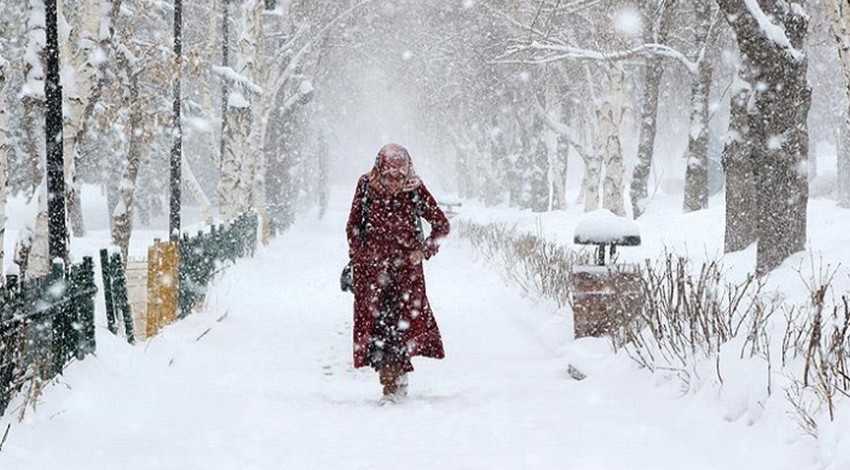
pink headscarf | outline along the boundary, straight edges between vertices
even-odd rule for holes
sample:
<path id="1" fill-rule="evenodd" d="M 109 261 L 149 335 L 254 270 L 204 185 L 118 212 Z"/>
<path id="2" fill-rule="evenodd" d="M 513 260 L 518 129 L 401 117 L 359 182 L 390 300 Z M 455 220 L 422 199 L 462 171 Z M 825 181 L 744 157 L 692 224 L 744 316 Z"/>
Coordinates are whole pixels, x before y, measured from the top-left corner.
<path id="1" fill-rule="evenodd" d="M 388 143 L 381 148 L 376 158 L 375 163 L 368 176 L 372 189 L 380 191 L 386 191 L 380 181 L 382 175 L 391 173 L 402 174 L 406 176 L 402 191 L 411 191 L 416 189 L 422 184 L 421 180 L 416 173 L 413 166 L 412 160 L 407 149 L 400 145 L 395 143 Z"/>

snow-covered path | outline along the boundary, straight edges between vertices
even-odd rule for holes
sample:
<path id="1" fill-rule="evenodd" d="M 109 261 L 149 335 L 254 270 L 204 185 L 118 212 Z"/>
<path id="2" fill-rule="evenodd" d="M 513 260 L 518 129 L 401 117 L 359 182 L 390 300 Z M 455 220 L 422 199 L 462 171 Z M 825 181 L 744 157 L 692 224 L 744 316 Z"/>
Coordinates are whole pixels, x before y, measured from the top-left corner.
<path id="1" fill-rule="evenodd" d="M 351 296 L 338 291 L 337 278 L 345 256 L 341 209 L 322 221 L 302 221 L 252 258 L 228 269 L 216 282 L 204 311 L 174 325 L 148 343 L 130 348 L 101 330 L 98 356 L 71 366 L 59 386 L 48 389 L 36 414 L 29 410 L 23 423 L 12 421 L 12 429 L 0 455 L 1 469 L 407 469 L 717 469 L 778 470 L 804 467 L 771 435 L 754 440 L 752 429 L 742 422 L 726 422 L 694 401 L 677 399 L 668 387 L 652 386 L 647 375 L 610 356 L 601 340 L 569 341 L 568 322 L 546 305 L 535 304 L 507 286 L 461 240 L 449 239 L 440 254 L 426 265 L 429 293 L 448 351 L 446 360 L 415 359 L 408 402 L 378 407 L 379 387 L 374 372 L 351 368 Z M 568 378 L 568 362 L 580 363 L 591 376 L 580 382 Z"/>

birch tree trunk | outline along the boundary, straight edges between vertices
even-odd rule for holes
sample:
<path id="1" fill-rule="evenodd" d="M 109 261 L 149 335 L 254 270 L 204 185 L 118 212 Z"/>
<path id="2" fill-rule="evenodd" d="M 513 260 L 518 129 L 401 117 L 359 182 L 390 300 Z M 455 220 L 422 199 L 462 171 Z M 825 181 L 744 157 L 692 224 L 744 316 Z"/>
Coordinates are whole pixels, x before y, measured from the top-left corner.
<path id="1" fill-rule="evenodd" d="M 625 216 L 623 179 L 624 173 L 624 166 L 619 133 L 626 104 L 625 85 L 624 73 L 616 64 L 610 64 L 607 70 L 609 78 L 608 89 L 599 113 L 600 140 L 603 146 L 602 151 L 602 157 L 605 168 L 605 174 L 603 186 L 603 207 L 620 216 Z"/>
<path id="2" fill-rule="evenodd" d="M 530 155 L 529 181 L 530 185 L 530 206 L 533 212 L 544 212 L 548 210 L 550 197 L 550 189 L 549 178 L 550 170 L 548 166 L 549 161 L 546 143 L 543 138 L 543 130 L 542 125 L 535 123 L 531 141 L 533 150 Z"/>
<path id="3" fill-rule="evenodd" d="M 660 56 L 652 55 L 646 61 L 644 85 L 644 99 L 641 106 L 640 134 L 637 162 L 634 168 L 630 188 L 631 203 L 633 211 L 633 218 L 638 218 L 646 209 L 648 202 L 648 182 L 652 164 L 657 130 L 657 117 L 660 87 L 663 70 Z M 644 22 L 648 25 L 656 14 L 660 16 L 658 22 L 658 30 L 654 31 L 652 27 L 645 27 L 644 42 L 651 43 L 666 44 L 672 15 L 676 0 L 662 1 L 660 7 L 653 2 L 646 1 L 644 8 Z"/>
<path id="4" fill-rule="evenodd" d="M 703 45 L 702 57 L 697 57 L 699 65 L 698 70 L 698 75 L 692 87 L 691 100 L 691 113 L 688 145 L 683 208 L 687 212 L 705 209 L 708 205 L 708 131 L 707 127 L 709 114 L 708 104 L 712 74 L 712 65 L 706 53 L 709 48 L 708 44 L 711 25 L 711 4 L 705 0 L 695 2 L 695 7 L 697 22 L 695 42 L 699 45 Z"/>
<path id="5" fill-rule="evenodd" d="M 242 180 L 244 173 L 243 169 L 245 141 L 247 140 L 251 118 L 250 109 L 240 92 L 233 90 L 228 100 L 228 124 L 225 138 L 227 143 L 225 149 L 219 182 L 219 194 L 220 214 L 223 220 L 228 223 L 245 210 L 247 182 Z"/>
<path id="6" fill-rule="evenodd" d="M 225 137 L 226 143 L 221 168 L 219 184 L 219 198 L 221 217 L 228 223 L 241 213 L 248 209 L 252 192 L 252 181 L 256 156 L 250 155 L 251 143 L 254 139 L 249 139 L 253 122 L 253 112 L 251 98 L 249 94 L 249 84 L 254 76 L 255 42 L 257 28 L 256 19 L 256 2 L 250 1 L 241 6 L 240 15 L 235 22 L 236 46 L 236 65 L 235 70 L 239 77 L 239 81 L 231 85 L 231 92 L 228 98 L 228 124 Z"/>
<path id="7" fill-rule="evenodd" d="M 143 107 L 139 104 L 130 107 L 129 143 L 127 155 L 127 161 L 119 190 L 118 204 L 112 214 L 113 221 L 112 228 L 112 242 L 120 248 L 125 266 L 128 260 L 130 239 L 132 234 L 133 225 L 134 199 L 137 179 L 141 162 L 142 141 L 143 113 Z M 129 91 L 128 102 L 133 103 L 139 103 L 140 90 L 138 72 L 130 69 L 129 64 L 125 64 L 127 71 Z"/>
<path id="8" fill-rule="evenodd" d="M 7 65 L 5 60 L 0 55 L 0 276 L 3 276 L 2 269 L 5 255 L 4 250 L 6 219 L 7 181 L 8 163 L 7 140 L 7 130 L 5 84 L 5 70 Z"/>
<path id="9" fill-rule="evenodd" d="M 46 161 L 46 153 L 44 131 L 44 69 L 40 54 L 45 46 L 45 37 L 44 24 L 45 6 L 42 0 L 30 0 L 27 27 L 28 38 L 25 69 L 26 81 L 21 92 L 24 114 L 25 149 L 30 158 L 33 184 L 36 188 L 37 202 L 31 245 L 27 251 L 26 259 L 22 261 L 26 269 L 25 275 L 30 278 L 45 276 L 50 268 L 48 239 L 47 188 L 45 175 Z"/>
<path id="10" fill-rule="evenodd" d="M 562 137 L 547 125 L 543 139 L 546 144 L 548 158 L 548 179 L 550 191 L 549 201 L 549 210 L 555 210 L 566 209 L 566 175 L 567 165 L 566 156 L 562 150 L 564 146 Z M 559 102 L 559 98 L 550 85 L 546 95 L 546 108 L 549 114 L 548 119 L 555 122 L 563 122 L 562 113 L 565 107 Z"/>
<path id="11" fill-rule="evenodd" d="M 82 135 L 80 131 L 86 118 L 87 105 L 97 81 L 98 67 L 94 62 L 99 44 L 98 39 L 102 4 L 98 1 L 87 0 L 79 3 L 77 13 L 73 19 L 73 27 L 70 31 L 70 36 L 61 42 L 65 67 L 71 67 L 74 71 L 74 79 L 73 86 L 63 88 L 63 107 L 64 111 L 63 132 L 63 151 L 67 209 L 72 233 L 79 238 L 85 234 L 80 195 L 79 179 L 76 174 L 76 162 L 80 157 L 76 155 L 78 142 Z"/>
<path id="12" fill-rule="evenodd" d="M 844 208 L 850 208 L 850 109 L 846 109 L 844 117 L 844 128 L 841 129 L 837 155 L 837 175 L 838 205 Z"/>
<path id="13" fill-rule="evenodd" d="M 757 273 L 764 274 L 781 264 L 788 256 L 804 249 L 807 223 L 808 181 L 805 169 L 808 153 L 808 136 L 807 119 L 811 104 L 811 90 L 807 81 L 808 58 L 803 48 L 808 26 L 808 19 L 803 8 L 782 3 L 761 2 L 757 7 L 765 8 L 764 15 L 778 23 L 785 31 L 780 34 L 767 34 L 748 6 L 734 0 L 717 0 L 735 33 L 753 93 L 750 107 L 749 132 L 745 138 L 752 142 L 757 187 L 764 189 L 758 192 L 758 226 Z"/>
<path id="14" fill-rule="evenodd" d="M 26 276 L 29 278 L 44 277 L 49 273 L 51 266 L 49 255 L 48 223 L 47 200 L 47 189 L 46 178 L 42 178 L 38 191 L 37 202 L 37 211 L 33 233 L 32 243 L 28 258 L 26 262 Z M 41 164 L 46 166 L 46 161 L 42 160 Z"/>
<path id="15" fill-rule="evenodd" d="M 825 0 L 828 14 L 832 23 L 832 31 L 838 46 L 838 53 L 846 82 L 845 97 L 848 108 L 844 114 L 844 126 L 840 133 L 841 138 L 837 150 L 837 179 L 838 201 L 841 207 L 850 208 L 850 2 L 846 0 Z"/>

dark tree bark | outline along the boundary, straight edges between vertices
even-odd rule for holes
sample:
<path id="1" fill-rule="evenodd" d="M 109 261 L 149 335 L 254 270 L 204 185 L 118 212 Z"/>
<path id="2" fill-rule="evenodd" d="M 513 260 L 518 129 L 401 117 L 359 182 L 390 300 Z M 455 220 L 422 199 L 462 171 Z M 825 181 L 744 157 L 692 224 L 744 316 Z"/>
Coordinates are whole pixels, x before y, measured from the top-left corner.
<path id="1" fill-rule="evenodd" d="M 811 91 L 806 78 L 808 62 L 803 47 L 809 21 L 801 8 L 793 8 L 785 2 L 776 3 L 760 0 L 759 4 L 769 18 L 782 23 L 785 33 L 782 37 L 767 34 L 741 0 L 717 0 L 736 34 L 738 45 L 743 57 L 745 76 L 749 78 L 753 94 L 750 108 L 749 127 L 745 139 L 752 143 L 752 158 L 757 191 L 757 273 L 764 274 L 781 264 L 788 256 L 803 249 L 805 244 L 808 193 L 807 175 L 804 170 L 808 155 L 808 130 L 806 121 L 811 104 Z"/>
<path id="2" fill-rule="evenodd" d="M 48 194 L 49 254 L 51 262 L 57 258 L 67 261 L 67 240 L 68 236 L 66 222 L 65 186 L 64 177 L 62 87 L 60 83 L 60 64 L 58 38 L 57 4 L 55 0 L 45 2 L 46 36 L 45 54 L 46 72 L 44 81 L 46 110 L 45 121 L 47 190 Z"/>
<path id="3" fill-rule="evenodd" d="M 727 253 L 743 249 L 757 240 L 757 226 L 756 222 L 757 206 L 757 196 L 752 156 L 752 146 L 747 138 L 749 130 L 747 107 L 747 103 L 751 95 L 749 88 L 743 88 L 732 97 L 729 128 L 722 156 L 722 162 L 726 179 L 725 191 L 726 211 L 724 250 Z"/>

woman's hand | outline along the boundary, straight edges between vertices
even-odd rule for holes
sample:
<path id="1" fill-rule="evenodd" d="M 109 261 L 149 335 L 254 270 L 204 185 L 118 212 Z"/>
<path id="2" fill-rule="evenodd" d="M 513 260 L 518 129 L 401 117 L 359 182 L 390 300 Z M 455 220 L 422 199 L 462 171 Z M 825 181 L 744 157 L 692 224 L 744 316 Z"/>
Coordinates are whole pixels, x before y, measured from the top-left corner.
<path id="1" fill-rule="evenodd" d="M 411 265 L 415 265 L 421 263 L 424 258 L 424 254 L 419 250 L 415 250 L 410 253 L 410 254 L 408 259 Z"/>

